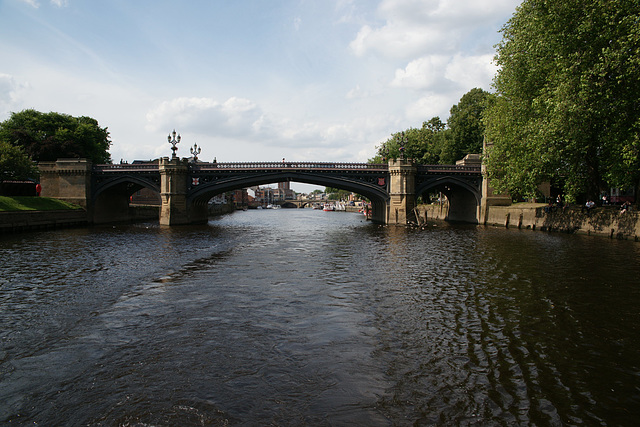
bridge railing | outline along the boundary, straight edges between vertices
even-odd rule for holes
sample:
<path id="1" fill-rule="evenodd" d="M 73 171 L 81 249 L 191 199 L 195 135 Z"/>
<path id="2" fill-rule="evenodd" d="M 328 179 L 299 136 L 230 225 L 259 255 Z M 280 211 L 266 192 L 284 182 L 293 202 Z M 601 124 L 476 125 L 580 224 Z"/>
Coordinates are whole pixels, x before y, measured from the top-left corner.
<path id="1" fill-rule="evenodd" d="M 285 169 L 308 170 L 338 170 L 361 171 L 388 171 L 388 164 L 352 163 L 312 162 L 240 162 L 214 163 L 198 162 L 189 164 L 190 168 L 195 171 L 228 170 L 246 170 L 250 169 L 259 170 L 281 170 Z M 94 170 L 100 172 L 150 171 L 158 170 L 159 167 L 157 162 L 140 163 L 106 164 L 97 164 L 93 166 Z M 416 165 L 418 172 L 427 173 L 481 173 L 481 166 L 458 165 Z"/>
<path id="2" fill-rule="evenodd" d="M 199 170 L 203 171 L 210 170 L 245 170 L 249 169 L 268 170 L 276 170 L 289 169 L 306 170 L 310 169 L 317 170 L 329 170 L 386 171 L 389 167 L 385 164 L 349 163 L 313 162 L 229 162 L 227 163 L 195 163 L 190 165 L 193 170 Z"/>
<path id="3" fill-rule="evenodd" d="M 481 166 L 446 165 L 417 165 L 418 172 L 429 173 L 449 173 L 454 172 L 461 173 L 459 172 L 474 173 L 481 173 Z"/>
<path id="4" fill-rule="evenodd" d="M 143 170 L 148 171 L 156 171 L 160 169 L 157 162 L 152 163 L 136 163 L 130 164 L 126 163 L 118 164 L 99 164 L 93 165 L 93 170 L 99 172 L 114 172 L 135 171 L 139 171 Z"/>

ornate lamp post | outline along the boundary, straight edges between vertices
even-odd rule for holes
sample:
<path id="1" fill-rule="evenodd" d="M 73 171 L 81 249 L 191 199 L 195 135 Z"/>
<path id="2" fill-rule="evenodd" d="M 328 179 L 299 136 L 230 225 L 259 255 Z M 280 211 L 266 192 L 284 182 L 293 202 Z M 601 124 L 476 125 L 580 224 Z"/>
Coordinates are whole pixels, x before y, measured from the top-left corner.
<path id="1" fill-rule="evenodd" d="M 175 128 L 172 133 L 172 134 L 168 135 L 168 142 L 172 145 L 171 149 L 173 154 L 172 155 L 172 159 L 178 158 L 177 157 L 176 152 L 178 148 L 177 147 L 176 145 L 180 142 L 181 138 L 182 137 L 178 134 L 176 134 Z M 172 138 L 173 135 L 173 140 Z"/>
<path id="2" fill-rule="evenodd" d="M 403 160 L 404 158 L 404 154 L 406 139 L 405 134 L 406 133 L 402 132 L 399 142 L 400 142 L 400 149 L 399 147 L 400 155 L 400 159 Z"/>
<path id="3" fill-rule="evenodd" d="M 193 162 L 195 162 L 199 159 L 197 157 L 201 152 L 201 148 L 198 147 L 196 142 L 192 148 L 190 148 L 190 151 L 193 156 Z"/>

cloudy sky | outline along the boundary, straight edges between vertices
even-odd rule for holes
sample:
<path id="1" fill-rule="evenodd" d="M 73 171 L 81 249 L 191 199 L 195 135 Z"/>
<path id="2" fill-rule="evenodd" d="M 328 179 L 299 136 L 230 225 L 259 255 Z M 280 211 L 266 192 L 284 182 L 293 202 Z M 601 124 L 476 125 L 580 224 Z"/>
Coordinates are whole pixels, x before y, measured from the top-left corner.
<path id="1" fill-rule="evenodd" d="M 0 0 L 0 121 L 25 108 L 93 117 L 111 132 L 113 161 L 147 159 L 172 155 L 166 136 L 174 129 L 183 136 L 177 154 L 186 157 L 194 143 L 202 148 L 201 160 L 236 161 L 320 161 L 361 162 L 375 155 L 375 147 L 396 131 L 418 126 L 435 115 L 446 121 L 450 107 L 474 86 L 488 90 L 496 68 L 492 63 L 494 45 L 500 41 L 499 30 L 512 15 L 520 0 L 85 0 Z"/>

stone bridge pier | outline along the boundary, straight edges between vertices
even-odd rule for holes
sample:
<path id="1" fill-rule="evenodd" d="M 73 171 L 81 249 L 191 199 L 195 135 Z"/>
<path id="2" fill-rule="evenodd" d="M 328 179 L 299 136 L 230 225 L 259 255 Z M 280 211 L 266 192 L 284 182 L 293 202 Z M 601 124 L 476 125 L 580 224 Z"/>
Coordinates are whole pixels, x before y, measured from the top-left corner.
<path id="1" fill-rule="evenodd" d="M 208 207 L 206 201 L 190 200 L 188 194 L 191 176 L 189 174 L 189 166 L 188 159 L 180 159 L 176 157 L 170 159 L 165 157 L 160 159 L 159 163 L 160 181 L 160 189 L 161 203 L 159 221 L 160 225 L 175 225 L 205 223 L 208 221 Z"/>
<path id="2" fill-rule="evenodd" d="M 386 220 L 386 224 L 402 225 L 406 225 L 409 221 L 414 220 L 413 210 L 415 206 L 415 202 L 416 198 L 415 189 L 416 166 L 412 160 L 403 159 L 389 160 L 390 191 L 389 194 L 390 198 L 387 205 Z"/>
<path id="3" fill-rule="evenodd" d="M 186 159 L 180 159 L 176 157 L 171 159 L 167 158 L 161 158 L 159 162 L 159 169 L 161 181 L 160 184 L 161 192 L 160 190 L 161 203 L 159 221 L 161 225 L 177 225 L 190 223 L 190 210 L 187 204 L 188 177 L 188 163 Z"/>

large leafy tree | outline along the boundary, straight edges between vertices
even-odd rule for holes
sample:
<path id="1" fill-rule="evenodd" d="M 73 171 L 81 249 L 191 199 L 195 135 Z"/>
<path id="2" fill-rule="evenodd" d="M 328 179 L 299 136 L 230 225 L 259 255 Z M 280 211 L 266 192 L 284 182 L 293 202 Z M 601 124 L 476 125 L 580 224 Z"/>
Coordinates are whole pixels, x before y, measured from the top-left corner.
<path id="1" fill-rule="evenodd" d="M 433 117 L 428 121 L 424 122 L 421 128 L 410 128 L 404 131 L 393 133 L 389 139 L 377 147 L 377 152 L 375 157 L 369 160 L 370 163 L 383 163 L 390 159 L 398 158 L 402 149 L 404 150 L 403 157 L 415 159 L 417 162 L 425 164 L 435 164 L 439 163 L 441 147 L 441 133 L 445 131 L 446 125 L 437 117 Z"/>
<path id="2" fill-rule="evenodd" d="M 111 158 L 108 151 L 111 144 L 107 128 L 101 128 L 95 119 L 88 117 L 74 117 L 69 115 L 52 112 L 48 113 L 42 113 L 32 109 L 28 109 L 17 113 L 12 113 L 11 117 L 0 124 L 0 140 L 23 148 L 26 154 L 36 161 L 53 161 L 59 158 L 86 158 L 95 163 L 111 163 Z"/>
<path id="3" fill-rule="evenodd" d="M 483 111 L 485 110 L 489 93 L 479 88 L 474 88 L 462 96 L 458 104 L 454 105 L 450 110 L 450 115 L 447 121 L 447 131 L 444 135 L 441 145 L 440 160 L 442 164 L 452 164 L 461 159 L 468 154 L 480 154 L 482 151 L 485 128 L 482 118 Z"/>
<path id="4" fill-rule="evenodd" d="M 581 196 L 596 197 L 601 189 L 611 186 L 625 187 L 639 184 L 640 175 L 640 3 L 636 0 L 525 0 L 502 30 L 503 38 L 498 47 L 496 59 L 500 69 L 493 83 L 498 94 L 485 114 L 488 139 L 492 146 L 486 160 L 489 175 L 498 189 L 510 191 L 513 195 L 529 196 L 535 194 L 536 188 L 543 181 L 558 182 L 572 199 Z"/>
<path id="5" fill-rule="evenodd" d="M 23 151 L 21 147 L 17 147 L 0 140 L 0 182 L 7 180 L 14 180 L 35 179 L 39 175 L 38 170 L 34 163 Z"/>
<path id="6" fill-rule="evenodd" d="M 388 158 L 397 158 L 400 154 L 400 148 L 404 146 L 404 156 L 413 159 L 422 164 L 453 164 L 468 154 L 474 153 L 481 154 L 485 128 L 481 116 L 487 105 L 487 99 L 490 94 L 477 87 L 464 94 L 459 103 L 450 108 L 450 116 L 446 124 L 438 117 L 433 117 L 423 123 L 421 128 L 412 128 L 392 134 L 390 138 L 378 147 L 376 157 L 370 159 L 370 163 L 379 163 Z"/>

